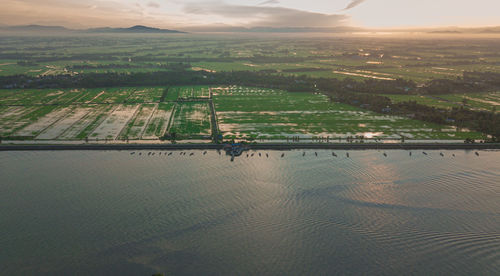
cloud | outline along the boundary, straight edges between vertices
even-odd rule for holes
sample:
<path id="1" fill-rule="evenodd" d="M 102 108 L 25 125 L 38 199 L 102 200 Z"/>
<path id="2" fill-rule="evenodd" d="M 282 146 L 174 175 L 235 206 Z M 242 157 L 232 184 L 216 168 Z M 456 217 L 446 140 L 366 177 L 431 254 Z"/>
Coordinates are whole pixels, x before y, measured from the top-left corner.
<path id="1" fill-rule="evenodd" d="M 356 7 L 366 1 L 367 0 L 351 0 L 351 1 L 345 9 L 342 10 L 344 11 L 355 8 Z"/>
<path id="2" fill-rule="evenodd" d="M 160 5 L 158 3 L 150 1 L 147 5 L 148 7 L 155 8 L 160 8 Z"/>
<path id="3" fill-rule="evenodd" d="M 113 27 L 127 27 L 133 25 L 148 25 L 165 28 L 174 28 L 179 20 L 175 13 L 159 12 L 156 13 L 145 11 L 138 2 L 121 2 L 114 0 L 88 0 L 84 1 L 68 0 L 2 0 L 2 6 L 0 13 L 0 22 L 4 24 L 13 25 L 39 24 L 42 25 L 62 25 L 71 28 L 80 28 L 110 26 Z"/>
<path id="4" fill-rule="evenodd" d="M 208 2 L 189 3 L 184 6 L 184 12 L 188 14 L 202 15 L 220 17 L 226 19 L 231 19 L 237 25 L 241 25 L 249 27 L 265 26 L 266 27 L 331 27 L 343 25 L 348 18 L 346 15 L 328 14 L 304 11 L 295 9 L 279 7 L 234 5 L 218 1 Z"/>

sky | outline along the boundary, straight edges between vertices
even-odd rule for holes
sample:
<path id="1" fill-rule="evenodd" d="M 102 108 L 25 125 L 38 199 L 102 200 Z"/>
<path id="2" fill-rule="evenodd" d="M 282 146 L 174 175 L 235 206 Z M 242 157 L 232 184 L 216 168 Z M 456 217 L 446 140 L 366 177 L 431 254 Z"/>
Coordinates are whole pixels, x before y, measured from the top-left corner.
<path id="1" fill-rule="evenodd" d="M 398 28 L 459 26 L 463 27 L 500 26 L 500 0 L 318 0 L 82 0 L 1 0 L 0 25 L 24 25 L 28 24 L 57 25 L 75 28 L 101 27 L 105 26 L 118 27 L 127 27 L 135 25 L 146 25 L 155 27 L 180 29 L 201 26 L 280 27 L 326 27 L 349 26 L 367 28 Z"/>

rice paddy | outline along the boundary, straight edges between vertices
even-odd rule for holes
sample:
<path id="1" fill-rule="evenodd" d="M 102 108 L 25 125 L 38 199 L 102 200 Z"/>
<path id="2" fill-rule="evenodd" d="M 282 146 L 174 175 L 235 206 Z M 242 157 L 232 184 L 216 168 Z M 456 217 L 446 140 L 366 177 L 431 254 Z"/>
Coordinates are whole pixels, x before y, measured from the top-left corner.
<path id="1" fill-rule="evenodd" d="M 204 102 L 187 102 L 183 103 L 180 103 L 175 106 L 175 110 L 173 116 L 173 120 L 168 131 L 170 134 L 175 133 L 177 136 L 185 138 L 198 138 L 203 137 L 210 138 L 211 133 L 210 110 L 208 103 Z"/>
<path id="2" fill-rule="evenodd" d="M 16 137 L 25 139 L 46 140 L 125 140 L 158 139 L 165 133 L 172 111 L 173 103 L 169 102 L 160 103 L 159 101 L 165 88 L 151 87 L 141 88 L 74 89 L 60 90 L 47 89 L 31 90 L 0 90 L 0 108 L 0 136 L 5 137 Z"/>
<path id="3" fill-rule="evenodd" d="M 298 93 L 291 93 L 269 89 L 237 87 L 233 86 L 225 88 L 213 88 L 214 98 L 219 127 L 225 138 L 280 139 L 295 137 L 309 138 L 314 137 L 329 137 L 333 139 L 342 139 L 352 136 L 362 136 L 366 138 L 399 139 L 403 138 L 408 139 L 462 139 L 481 136 L 480 134 L 466 131 L 461 131 L 454 128 L 427 123 L 407 118 L 387 115 L 382 115 L 343 104 L 331 102 L 326 96 L 320 94 Z"/>
<path id="4" fill-rule="evenodd" d="M 177 139 L 211 139 L 217 130 L 225 139 L 285 139 L 293 137 L 308 139 L 323 137 L 342 140 L 349 137 L 362 136 L 366 139 L 386 139 L 445 140 L 482 139 L 482 134 L 414 120 L 409 118 L 379 114 L 348 105 L 333 102 L 323 94 L 302 93 L 252 87 L 226 86 L 217 87 L 201 86 L 181 86 L 177 87 L 151 87 L 87 89 L 16 89 L 0 91 L 0 135 L 10 139 L 27 139 L 51 141 L 123 141 L 156 140 L 174 134 Z M 449 95 L 438 98 L 426 96 L 387 95 L 394 101 L 415 100 L 421 103 L 449 108 L 462 103 L 463 96 Z M 471 108 L 490 109 L 496 106 L 500 97 L 498 93 L 468 94 L 467 103 Z M 210 107 L 212 100 L 215 110 L 214 127 L 212 121 Z"/>

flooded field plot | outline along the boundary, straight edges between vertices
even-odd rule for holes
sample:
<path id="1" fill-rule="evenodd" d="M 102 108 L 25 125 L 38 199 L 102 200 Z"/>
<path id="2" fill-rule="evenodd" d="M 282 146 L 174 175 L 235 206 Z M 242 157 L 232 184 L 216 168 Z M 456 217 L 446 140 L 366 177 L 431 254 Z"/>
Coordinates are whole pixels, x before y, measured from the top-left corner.
<path id="1" fill-rule="evenodd" d="M 159 102 L 165 88 L 161 87 L 149 87 L 144 88 L 96 88 L 88 89 L 84 88 L 74 89 L 14 89 L 10 90 L 0 89 L 0 105 L 28 105 L 51 104 L 90 104 L 95 103 L 99 104 L 112 103 L 138 103 Z"/>
<path id="2" fill-rule="evenodd" d="M 80 119 L 70 126 L 58 139 L 67 140 L 75 140 L 84 139 L 90 135 L 94 129 L 102 123 L 116 106 L 112 105 L 89 105 L 90 111 Z"/>
<path id="3" fill-rule="evenodd" d="M 172 103 L 160 103 L 155 111 L 148 124 L 143 135 L 142 134 L 142 139 L 157 139 L 165 134 L 172 112 L 174 104 Z"/>
<path id="4" fill-rule="evenodd" d="M 4 109 L 0 115 L 0 135 L 4 136 L 15 135 L 13 134 L 28 125 L 37 121 L 57 108 L 56 106 L 16 106 L 14 107 L 8 107 Z M 25 134 L 28 136 L 32 136 L 32 134 Z"/>
<path id="5" fill-rule="evenodd" d="M 61 119 L 46 128 L 43 132 L 39 134 L 36 138 L 42 140 L 44 139 L 49 140 L 53 140 L 58 139 L 68 130 L 75 124 L 88 114 L 88 113 L 92 111 L 92 107 L 78 107 L 73 109 Z"/>
<path id="6" fill-rule="evenodd" d="M 105 118 L 103 122 L 91 133 L 89 138 L 100 139 L 116 139 L 122 130 L 139 109 L 140 105 L 119 105 L 113 110 L 111 114 Z"/>
<path id="7" fill-rule="evenodd" d="M 128 97 L 132 94 L 133 90 L 134 89 L 126 88 L 108 88 L 100 90 L 102 91 L 98 94 L 99 96 L 91 100 L 89 103 L 122 103 L 126 101 Z"/>
<path id="8" fill-rule="evenodd" d="M 159 106 L 156 104 L 143 104 L 139 106 L 139 110 L 135 114 L 135 116 L 131 119 L 127 125 L 121 132 L 119 138 L 122 139 L 141 139 L 144 132 L 149 121 Z"/>
<path id="9" fill-rule="evenodd" d="M 156 88 L 158 87 L 155 87 L 151 88 L 131 88 L 131 93 L 127 100 L 127 103 L 146 103 L 159 102 L 163 93 L 166 88 L 162 87 Z"/>
<path id="10" fill-rule="evenodd" d="M 80 95 L 77 93 L 70 93 L 66 91 L 57 89 L 14 89 L 12 90 L 0 90 L 0 104 L 7 105 L 26 105 L 43 104 L 66 103 L 76 99 Z"/>
<path id="11" fill-rule="evenodd" d="M 71 112 L 72 108 L 70 107 L 66 107 L 62 108 L 59 108 L 47 114 L 39 119 L 33 123 L 27 126 L 15 133 L 16 136 L 35 136 L 49 128 L 54 124 L 65 117 L 65 116 Z"/>
<path id="12" fill-rule="evenodd" d="M 170 134 L 175 133 L 179 136 L 208 136 L 211 134 L 210 111 L 208 103 L 198 102 L 187 102 L 185 103 L 178 103 L 175 107 L 173 116 L 173 120 L 170 127 L 168 131 Z"/>
<path id="13" fill-rule="evenodd" d="M 314 136 L 344 137 L 361 135 L 367 138 L 393 138 L 398 139 L 402 137 L 409 139 L 462 139 L 480 136 L 478 133 L 460 132 L 453 128 L 423 122 L 401 117 L 378 114 L 343 104 L 330 102 L 326 96 L 306 93 L 291 93 L 266 89 L 231 87 L 214 89 L 217 115 L 219 128 L 227 138 L 257 137 L 276 138 L 295 136 L 310 138 Z"/>
<path id="14" fill-rule="evenodd" d="M 182 99 L 201 98 L 209 98 L 210 92 L 210 88 L 207 86 L 190 86 L 188 87 L 176 87 L 177 90 L 178 88 L 178 98 Z"/>

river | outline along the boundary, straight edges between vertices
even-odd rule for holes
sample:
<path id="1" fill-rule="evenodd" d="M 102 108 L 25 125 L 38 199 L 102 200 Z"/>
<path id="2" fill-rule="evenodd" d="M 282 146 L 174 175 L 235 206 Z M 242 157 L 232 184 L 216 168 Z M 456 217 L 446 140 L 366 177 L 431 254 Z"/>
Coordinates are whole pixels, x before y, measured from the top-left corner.
<path id="1" fill-rule="evenodd" d="M 231 162 L 229 157 L 214 151 L 189 151 L 183 156 L 178 150 L 169 155 L 164 151 L 136 151 L 92 151 L 0 152 L 0 275 L 150 275 L 154 273 L 169 275 L 303 275 L 370 274 L 401 275 L 410 274 L 491 275 L 500 273 L 500 151 L 434 151 L 415 151 L 391 150 L 348 151 L 335 151 L 336 157 L 326 150 L 306 151 L 297 150 L 249 152 Z"/>

